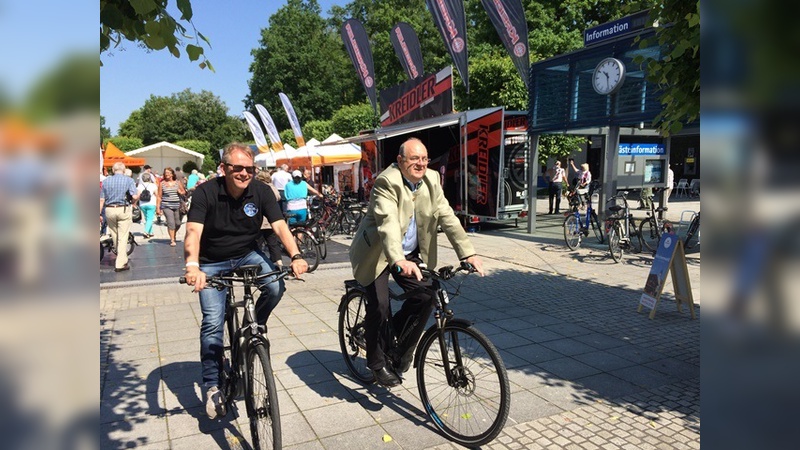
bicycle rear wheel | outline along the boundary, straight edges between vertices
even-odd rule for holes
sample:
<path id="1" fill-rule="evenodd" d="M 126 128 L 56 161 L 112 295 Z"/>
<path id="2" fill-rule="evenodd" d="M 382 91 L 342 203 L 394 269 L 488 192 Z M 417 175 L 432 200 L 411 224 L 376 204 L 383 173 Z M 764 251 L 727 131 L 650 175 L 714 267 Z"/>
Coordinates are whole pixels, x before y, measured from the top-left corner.
<path id="1" fill-rule="evenodd" d="M 303 228 L 295 228 L 292 232 L 301 255 L 305 259 L 308 264 L 308 273 L 313 272 L 318 267 L 320 258 L 318 244 L 312 235 L 310 230 Z"/>
<path id="2" fill-rule="evenodd" d="M 611 227 L 607 237 L 609 251 L 613 260 L 618 263 L 622 260 L 623 252 L 620 242 L 622 233 L 621 225 L 619 221 L 615 220 Z"/>
<path id="3" fill-rule="evenodd" d="M 639 232 L 643 247 L 651 252 L 655 252 L 661 237 L 660 231 L 654 218 L 650 217 L 650 218 L 643 220 L 640 225 Z"/>
<path id="4" fill-rule="evenodd" d="M 338 328 L 340 347 L 346 364 L 351 373 L 360 381 L 364 383 L 373 383 L 374 375 L 367 365 L 366 352 L 366 341 L 364 325 L 364 320 L 366 313 L 366 300 L 360 291 L 351 291 L 346 293 L 339 307 L 339 323 Z"/>
<path id="5" fill-rule="evenodd" d="M 247 354 L 246 374 L 247 378 L 247 388 L 246 403 L 252 438 L 252 445 L 254 449 L 280 449 L 282 445 L 282 440 L 277 390 L 266 346 L 262 344 L 257 344 L 249 347 Z"/>
<path id="6" fill-rule="evenodd" d="M 570 250 L 574 250 L 580 245 L 581 235 L 579 221 L 576 215 L 570 214 L 565 220 L 563 225 L 565 241 L 567 246 Z"/>
<path id="7" fill-rule="evenodd" d="M 685 240 L 684 245 L 686 249 L 690 249 L 694 247 L 699 241 L 699 216 L 696 216 L 692 221 L 689 226 Z"/>
<path id="8" fill-rule="evenodd" d="M 443 356 L 438 333 L 432 328 L 423 336 L 418 351 L 417 379 L 420 396 L 425 409 L 436 427 L 448 438 L 464 446 L 480 446 L 493 440 L 501 431 L 507 419 L 510 407 L 510 388 L 506 370 L 497 350 L 484 334 L 469 324 L 453 322 L 446 324 L 443 331 L 445 349 L 449 363 L 452 383 L 449 383 L 443 368 Z"/>

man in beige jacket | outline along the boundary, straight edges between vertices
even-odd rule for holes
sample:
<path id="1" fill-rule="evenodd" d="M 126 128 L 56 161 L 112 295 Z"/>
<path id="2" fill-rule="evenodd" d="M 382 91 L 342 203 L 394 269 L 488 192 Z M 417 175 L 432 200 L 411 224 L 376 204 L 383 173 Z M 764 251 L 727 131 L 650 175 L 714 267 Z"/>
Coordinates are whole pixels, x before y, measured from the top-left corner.
<path id="1" fill-rule="evenodd" d="M 405 300 L 400 310 L 393 318 L 391 328 L 388 320 L 390 313 L 388 282 L 390 272 L 398 284 L 406 291 L 431 284 L 429 280 L 423 281 L 418 264 L 424 261 L 431 270 L 437 265 L 437 229 L 440 225 L 460 259 L 472 264 L 480 275 L 484 275 L 482 264 L 459 221 L 444 196 L 438 172 L 426 169 L 429 161 L 427 149 L 420 140 L 411 137 L 400 146 L 397 162 L 386 169 L 378 176 L 372 188 L 369 209 L 354 237 L 350 250 L 350 260 L 356 280 L 366 288 L 367 300 L 365 323 L 366 345 L 368 365 L 379 383 L 386 386 L 394 386 L 401 382 L 397 375 L 408 370 L 416 343 L 423 331 L 428 317 L 432 311 L 434 299 L 425 293 Z M 401 355 L 384 355 L 384 348 L 391 337 L 390 330 L 401 330 L 408 320 L 417 321 Z"/>

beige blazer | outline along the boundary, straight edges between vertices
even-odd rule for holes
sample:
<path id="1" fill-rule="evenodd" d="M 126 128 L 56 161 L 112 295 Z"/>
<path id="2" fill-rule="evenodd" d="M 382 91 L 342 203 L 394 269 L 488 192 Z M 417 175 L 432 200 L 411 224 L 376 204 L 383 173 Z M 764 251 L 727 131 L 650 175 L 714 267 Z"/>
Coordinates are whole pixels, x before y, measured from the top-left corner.
<path id="1" fill-rule="evenodd" d="M 405 259 L 402 247 L 402 241 L 412 218 L 412 214 L 416 214 L 417 233 L 421 259 L 433 270 L 437 264 L 437 227 L 441 226 L 460 259 L 473 255 L 475 251 L 458 219 L 444 196 L 438 172 L 428 169 L 420 185 L 414 193 L 405 185 L 399 168 L 394 163 L 377 177 L 371 193 L 369 211 L 362 221 L 354 237 L 349 253 L 355 279 L 363 285 L 371 284 L 389 264 Z"/>

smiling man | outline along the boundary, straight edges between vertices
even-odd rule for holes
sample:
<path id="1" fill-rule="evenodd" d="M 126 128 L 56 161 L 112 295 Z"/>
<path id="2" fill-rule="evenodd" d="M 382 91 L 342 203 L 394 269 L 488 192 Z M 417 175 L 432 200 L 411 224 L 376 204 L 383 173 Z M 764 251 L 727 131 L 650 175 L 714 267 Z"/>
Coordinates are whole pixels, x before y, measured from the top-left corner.
<path id="1" fill-rule="evenodd" d="M 414 349 L 433 307 L 433 300 L 426 292 L 405 300 L 400 310 L 393 318 L 393 328 L 389 328 L 389 310 L 388 280 L 390 272 L 398 284 L 406 291 L 430 285 L 430 280 L 423 281 L 418 264 L 425 261 L 429 269 L 435 269 L 437 262 L 437 229 L 440 225 L 460 259 L 472 264 L 483 277 L 482 262 L 475 252 L 464 230 L 445 197 L 441 186 L 439 173 L 428 169 L 429 158 L 426 146 L 418 139 L 411 137 L 400 146 L 397 162 L 386 169 L 377 177 L 371 192 L 369 208 L 354 237 L 350 249 L 350 259 L 355 279 L 366 288 L 367 300 L 365 323 L 367 362 L 377 381 L 384 386 L 393 386 L 401 383 L 398 375 L 409 369 Z M 407 341 L 408 347 L 396 354 L 385 355 L 384 351 L 390 338 L 389 329 L 400 330 L 407 320 L 418 320 Z"/>
<path id="2" fill-rule="evenodd" d="M 198 186 L 192 197 L 192 205 L 188 213 L 185 242 L 186 281 L 198 292 L 203 316 L 200 334 L 203 384 L 206 392 L 206 412 L 211 419 L 226 415 L 225 401 L 219 388 L 219 370 L 221 362 L 226 292 L 205 286 L 207 277 L 220 275 L 245 265 L 261 265 L 261 273 L 271 272 L 276 268 L 257 246 L 257 240 L 261 234 L 262 219 L 266 217 L 291 257 L 291 268 L 298 277 L 307 271 L 308 265 L 302 258 L 271 189 L 265 183 L 252 183 L 256 169 L 252 152 L 245 144 L 234 143 L 227 146 L 222 157 L 223 175 Z M 284 293 L 284 280 L 271 283 L 268 277 L 260 282 L 263 287 L 256 304 L 257 323 L 264 325 Z"/>

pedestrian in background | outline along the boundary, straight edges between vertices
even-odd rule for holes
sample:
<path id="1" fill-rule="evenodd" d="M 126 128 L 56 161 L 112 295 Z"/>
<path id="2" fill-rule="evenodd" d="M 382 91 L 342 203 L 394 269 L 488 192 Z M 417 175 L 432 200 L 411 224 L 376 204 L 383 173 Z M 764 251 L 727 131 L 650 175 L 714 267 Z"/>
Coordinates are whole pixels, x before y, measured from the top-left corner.
<path id="1" fill-rule="evenodd" d="M 154 182 L 153 177 L 150 173 L 145 172 L 140 175 L 140 183 L 137 188 L 139 195 L 139 206 L 144 217 L 145 221 L 143 236 L 147 239 L 153 237 L 153 224 L 156 212 L 158 185 Z"/>
<path id="2" fill-rule="evenodd" d="M 550 172 L 549 197 L 549 214 L 560 214 L 560 205 L 562 194 L 563 184 L 566 180 L 566 174 L 561 165 L 560 161 L 556 161 Z"/>
<path id="3" fill-rule="evenodd" d="M 162 181 L 158 184 L 157 201 L 157 212 L 159 215 L 164 214 L 167 222 L 168 232 L 170 239 L 170 246 L 176 247 L 176 234 L 180 227 L 182 219 L 180 212 L 181 196 L 186 193 L 182 183 L 176 179 L 175 171 L 170 168 L 166 168 L 163 173 Z"/>
<path id="4" fill-rule="evenodd" d="M 132 224 L 132 202 L 136 201 L 139 197 L 134 180 L 130 177 L 125 175 L 126 167 L 122 162 L 115 162 L 112 168 L 113 175 L 104 179 L 100 201 L 100 211 L 105 207 L 108 228 L 118 250 L 115 265 L 115 272 L 119 272 L 129 270 L 128 257 L 126 251 L 129 231 Z"/>

